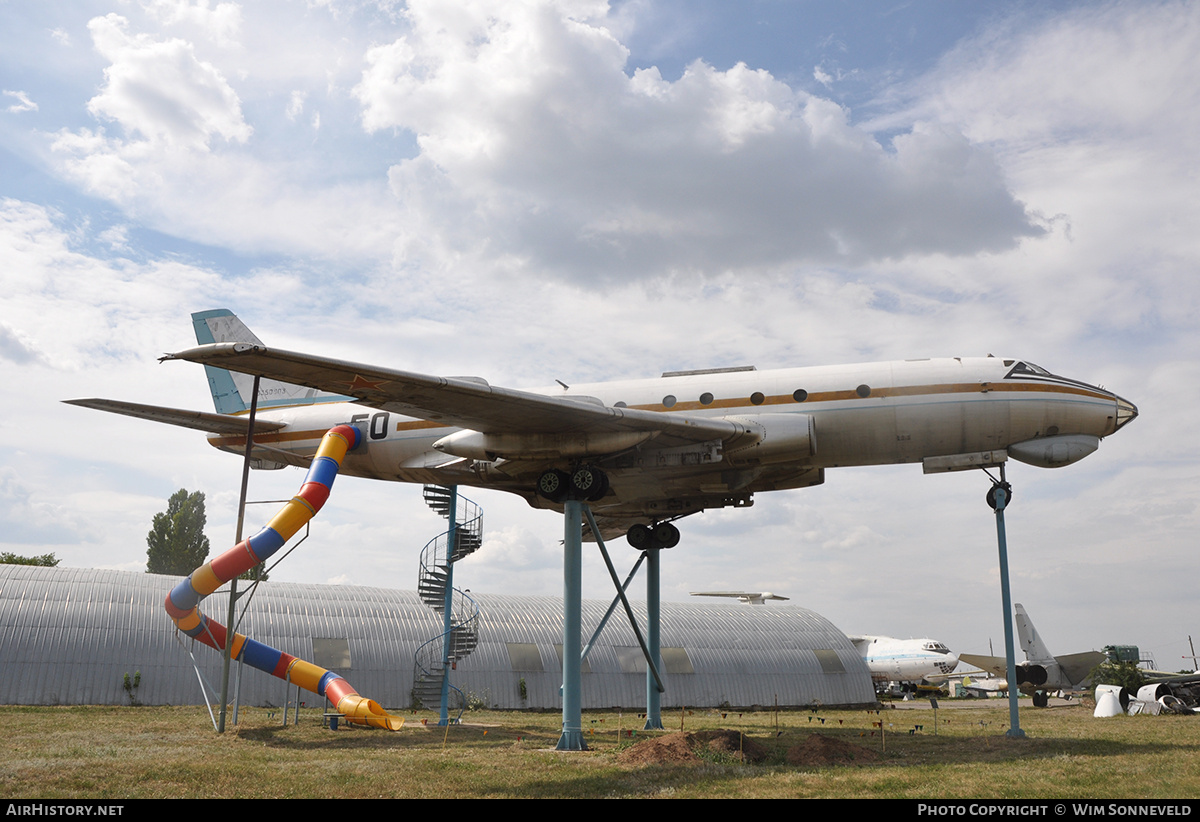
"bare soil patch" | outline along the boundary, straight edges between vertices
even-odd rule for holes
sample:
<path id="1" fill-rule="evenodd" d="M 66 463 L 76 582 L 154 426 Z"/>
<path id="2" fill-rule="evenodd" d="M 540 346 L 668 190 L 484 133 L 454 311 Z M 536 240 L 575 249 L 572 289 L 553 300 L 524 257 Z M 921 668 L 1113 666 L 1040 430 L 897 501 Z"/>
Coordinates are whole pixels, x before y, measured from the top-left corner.
<path id="1" fill-rule="evenodd" d="M 627 764 L 656 764 L 701 761 L 707 752 L 731 757 L 747 763 L 757 763 L 764 760 L 767 752 L 761 744 L 735 730 L 719 729 L 694 732 L 677 732 L 639 742 L 619 754 L 619 760 Z"/>
<path id="2" fill-rule="evenodd" d="M 789 749 L 786 756 L 788 764 L 802 766 L 865 765 L 877 763 L 880 757 L 878 753 L 872 750 L 855 744 L 819 734 L 811 734 L 805 742 Z"/>

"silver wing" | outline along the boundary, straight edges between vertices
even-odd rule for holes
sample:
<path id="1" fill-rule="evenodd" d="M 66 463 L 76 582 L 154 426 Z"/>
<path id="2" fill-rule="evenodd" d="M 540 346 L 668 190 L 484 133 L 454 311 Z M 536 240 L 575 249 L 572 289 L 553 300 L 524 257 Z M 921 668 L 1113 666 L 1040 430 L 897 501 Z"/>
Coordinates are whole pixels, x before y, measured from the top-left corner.
<path id="1" fill-rule="evenodd" d="M 726 439 L 741 433 L 741 426 L 729 420 L 608 406 L 593 398 L 548 396 L 490 385 L 482 378 L 442 377 L 378 367 L 244 343 L 215 343 L 165 355 L 162 360 L 185 360 L 351 396 L 369 406 L 447 425 L 490 434 L 546 434 L 646 432 L 653 435 L 659 447 Z"/>

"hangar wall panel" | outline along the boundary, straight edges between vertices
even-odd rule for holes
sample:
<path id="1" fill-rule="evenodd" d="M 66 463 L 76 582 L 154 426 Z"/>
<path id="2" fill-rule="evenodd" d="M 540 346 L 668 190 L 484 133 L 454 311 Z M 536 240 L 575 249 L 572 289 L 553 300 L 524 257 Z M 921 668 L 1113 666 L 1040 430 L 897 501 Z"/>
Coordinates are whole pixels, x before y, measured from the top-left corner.
<path id="1" fill-rule="evenodd" d="M 196 667 L 213 689 L 219 687 L 220 655 L 180 634 L 163 611 L 163 600 L 177 577 L 105 570 L 0 565 L 0 704 L 127 704 L 123 675 L 142 674 L 136 697 L 143 704 L 200 704 L 204 700 L 197 682 Z M 727 604 L 662 603 L 662 642 L 674 669 L 694 672 L 667 674 L 662 706 L 761 705 L 861 705 L 875 702 L 868 671 L 848 639 L 823 617 L 800 607 Z M 441 631 L 440 617 L 421 603 L 415 592 L 352 586 L 311 585 L 270 582 L 260 586 L 238 631 L 303 659 L 313 660 L 314 645 L 349 649 L 351 667 L 337 670 L 362 694 L 396 709 L 410 705 L 415 648 Z M 475 594 L 482 610 L 479 647 L 453 671 L 451 681 L 480 704 L 501 708 L 561 708 L 561 599 Z M 645 707 L 645 673 L 635 635 L 619 613 L 612 618 L 588 658 L 582 681 L 584 708 Z M 284 682 L 247 668 L 239 688 L 243 704 L 280 705 L 285 697 Z M 584 602 L 584 642 L 603 616 L 608 603 Z M 204 601 L 205 612 L 224 622 L 227 598 L 219 593 Z M 830 672 L 818 658 L 817 650 L 840 659 L 845 672 Z M 541 670 L 514 669 L 513 659 L 531 659 L 535 650 Z M 644 604 L 635 602 L 635 611 L 644 626 Z M 320 700 L 314 694 L 302 694 L 311 706 Z M 509 644 L 525 645 L 524 653 L 510 651 Z"/>

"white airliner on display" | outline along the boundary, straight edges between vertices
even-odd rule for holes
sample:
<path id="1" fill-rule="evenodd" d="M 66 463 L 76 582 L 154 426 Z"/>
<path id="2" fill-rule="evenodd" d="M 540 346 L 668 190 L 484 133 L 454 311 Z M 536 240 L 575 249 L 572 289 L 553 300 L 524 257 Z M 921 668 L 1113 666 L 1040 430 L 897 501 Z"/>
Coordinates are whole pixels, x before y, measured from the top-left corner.
<path id="1" fill-rule="evenodd" d="M 493 488 L 521 495 L 534 507 L 560 509 L 567 496 L 588 500 L 605 537 L 625 532 L 634 547 L 672 547 L 680 537 L 672 521 L 706 509 L 751 506 L 755 493 L 820 485 L 828 468 L 919 462 L 927 473 L 998 465 L 1010 457 L 1036 466 L 1057 467 L 1076 462 L 1137 416 L 1136 406 L 1104 388 L 1058 376 L 1022 360 L 990 357 L 931 359 L 758 371 L 750 367 L 664 373 L 660 378 L 520 390 L 496 387 L 481 378 L 432 376 L 266 347 L 227 309 L 193 314 L 199 346 L 162 357 L 205 364 L 217 414 L 99 399 L 69 400 L 74 404 L 206 431 L 215 448 L 243 453 L 254 375 L 261 377 L 252 456 L 259 468 L 308 465 L 325 431 L 345 421 L 361 429 L 365 443 L 345 457 L 342 474 L 385 480 Z"/>
<path id="2" fill-rule="evenodd" d="M 916 686 L 930 677 L 952 673 L 958 663 L 958 657 L 942 642 L 928 638 L 912 639 L 901 639 L 884 636 L 861 635 L 849 637 L 865 662 L 877 687 L 891 683 Z"/>

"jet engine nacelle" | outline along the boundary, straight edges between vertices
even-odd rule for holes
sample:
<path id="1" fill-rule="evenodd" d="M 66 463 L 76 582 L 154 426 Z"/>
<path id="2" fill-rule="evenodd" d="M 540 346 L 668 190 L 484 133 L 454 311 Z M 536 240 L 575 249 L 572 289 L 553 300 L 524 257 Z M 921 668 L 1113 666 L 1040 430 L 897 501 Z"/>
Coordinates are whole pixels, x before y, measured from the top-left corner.
<path id="1" fill-rule="evenodd" d="M 1040 686 L 1045 684 L 1048 678 L 1047 671 L 1043 666 L 1034 664 L 1023 664 L 1016 667 L 1015 673 L 1018 686 L 1029 684 L 1035 686 Z"/>
<path id="2" fill-rule="evenodd" d="M 799 460 L 816 454 L 815 430 L 812 416 L 805 414 L 768 413 L 751 416 L 731 416 L 724 418 L 739 425 L 744 429 L 742 433 L 725 441 L 723 449 L 724 459 L 732 463 L 752 462 L 762 464 Z"/>
<path id="3" fill-rule="evenodd" d="M 574 458 L 614 453 L 632 448 L 651 438 L 654 432 L 609 432 L 489 434 L 471 430 L 463 430 L 435 441 L 432 445 L 434 449 L 450 455 L 490 462 L 498 458 L 551 459 Z"/>
<path id="4" fill-rule="evenodd" d="M 1172 695 L 1170 687 L 1166 683 L 1158 682 L 1144 685 L 1139 688 L 1136 697 L 1139 701 L 1148 702 L 1153 702 L 1158 701 L 1161 697 Z"/>
<path id="5" fill-rule="evenodd" d="M 1118 685 L 1110 684 L 1102 684 L 1095 687 L 1095 698 L 1099 705 L 1101 698 L 1104 693 L 1112 692 L 1118 701 L 1122 712 L 1126 710 L 1133 696 L 1129 690 Z"/>
<path id="6" fill-rule="evenodd" d="M 1044 468 L 1060 467 L 1077 462 L 1095 451 L 1099 445 L 1099 438 L 1091 435 L 1060 435 L 1029 440 L 1008 446 L 1007 450 L 1011 457 L 1025 463 Z"/>

